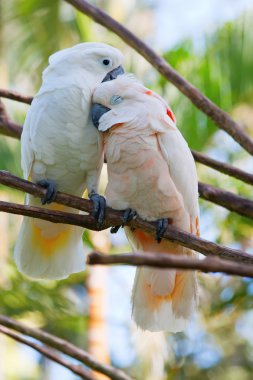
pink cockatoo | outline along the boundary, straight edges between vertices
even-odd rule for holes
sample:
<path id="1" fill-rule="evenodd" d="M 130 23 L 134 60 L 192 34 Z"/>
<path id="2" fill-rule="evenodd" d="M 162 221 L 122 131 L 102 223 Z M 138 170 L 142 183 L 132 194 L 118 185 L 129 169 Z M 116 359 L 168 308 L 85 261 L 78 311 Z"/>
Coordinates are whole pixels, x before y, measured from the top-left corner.
<path id="1" fill-rule="evenodd" d="M 125 226 L 126 234 L 134 250 L 140 249 L 149 252 L 194 256 L 197 254 L 191 250 L 161 238 L 168 224 L 168 217 L 172 220 L 173 225 L 192 234 L 199 235 L 198 183 L 196 169 L 192 155 L 186 142 L 177 128 L 174 114 L 164 100 L 157 94 L 143 86 L 132 76 L 123 75 L 114 81 L 100 84 L 96 89 L 93 95 L 93 121 L 100 131 L 104 132 L 105 151 L 108 170 L 108 183 L 106 191 L 107 205 L 118 210 L 126 210 L 126 220 L 133 209 L 143 219 L 149 221 L 157 221 L 157 234 L 156 239 L 150 234 L 137 229 L 133 230 Z M 133 317 L 137 325 L 144 330 L 157 331 L 165 330 L 175 332 L 184 330 L 190 317 L 196 308 L 197 302 L 197 284 L 195 272 L 169 269 L 162 269 L 142 267 L 136 271 L 132 297 L 133 309 Z"/>

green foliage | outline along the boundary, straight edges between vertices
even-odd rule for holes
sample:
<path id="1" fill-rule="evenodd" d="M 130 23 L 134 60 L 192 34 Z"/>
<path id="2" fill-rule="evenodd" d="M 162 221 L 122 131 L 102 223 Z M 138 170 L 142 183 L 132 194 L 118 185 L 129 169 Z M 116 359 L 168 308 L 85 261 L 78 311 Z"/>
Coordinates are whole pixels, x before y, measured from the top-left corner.
<path id="1" fill-rule="evenodd" d="M 16 319 L 27 317 L 25 318 L 33 320 L 41 327 L 54 334 L 58 335 L 83 347 L 85 343 L 85 332 L 87 329 L 87 319 L 86 294 L 85 281 L 83 273 L 70 276 L 67 280 L 57 281 L 33 281 L 26 278 L 17 272 L 12 261 L 8 266 L 9 275 L 8 280 L 0 289 L 0 296 L 1 302 L 0 309 L 1 313 L 11 316 Z"/>
<path id="2" fill-rule="evenodd" d="M 234 106 L 241 102 L 248 102 L 252 105 L 253 93 L 253 83 L 248 79 L 252 76 L 253 58 L 251 51 L 252 37 L 251 19 L 250 15 L 246 15 L 232 23 L 228 23 L 212 34 L 206 36 L 203 46 L 194 46 L 191 41 L 187 41 L 164 54 L 164 58 L 187 79 L 197 87 L 210 99 L 227 112 L 231 112 Z M 195 107 L 192 104 L 185 96 L 171 88 L 171 85 L 161 76 L 155 85 L 156 89 L 161 91 L 168 100 L 171 106 L 175 111 L 179 127 L 191 147 L 200 150 L 209 143 L 211 136 L 215 133 L 216 129 L 214 123 Z"/>
<path id="3" fill-rule="evenodd" d="M 250 380 L 252 376 L 252 343 L 242 335 L 242 323 L 246 323 L 252 306 L 253 282 L 236 278 L 206 275 L 200 277 L 201 288 L 200 312 L 189 336 L 182 334 L 168 337 L 168 344 L 171 350 L 167 370 L 168 374 L 167 379 L 216 380 Z M 0 32 L 4 32 L 0 41 L 1 47 L 7 62 L 11 84 L 27 83 L 31 91 L 36 91 L 40 82 L 41 72 L 47 63 L 48 56 L 57 50 L 82 41 L 97 39 L 92 32 L 92 22 L 75 11 L 67 4 L 59 0 L 11 0 L 0 3 L 2 10 L 6 16 L 5 25 L 1 25 Z M 252 14 L 248 13 L 237 20 L 222 26 L 219 30 L 205 37 L 199 46 L 190 41 L 185 41 L 164 54 L 165 59 L 176 69 L 219 106 L 229 112 L 242 103 L 252 107 L 253 91 L 252 73 L 253 68 L 252 39 L 253 41 Z M 29 281 L 18 273 L 11 258 L 6 266 L 7 279 L 0 288 L 0 312 L 13 317 L 30 319 L 47 330 L 82 346 L 86 346 L 87 322 L 87 298 L 84 272 L 63 281 L 37 282 Z M 248 159 L 246 154 L 225 139 L 210 120 L 193 106 L 191 102 L 160 76 L 156 74 L 152 87 L 167 99 L 176 115 L 179 127 L 191 147 L 202 151 L 212 149 L 223 158 L 243 168 Z M 223 209 L 201 201 L 202 219 L 207 219 L 216 241 L 238 247 L 251 247 L 252 222 L 247 219 L 228 212 Z M 7 138 L 0 137 L 0 168 L 21 175 L 20 163 L 19 143 Z M 199 165 L 200 179 L 235 192 L 244 196 L 251 196 L 251 187 Z M 85 231 L 83 241 L 87 247 L 92 248 L 93 244 L 89 232 Z M 109 33 L 105 33 L 105 42 L 115 38 Z M 139 64 L 131 62 L 133 71 Z M 213 360 L 205 359 L 205 354 L 210 356 Z"/>

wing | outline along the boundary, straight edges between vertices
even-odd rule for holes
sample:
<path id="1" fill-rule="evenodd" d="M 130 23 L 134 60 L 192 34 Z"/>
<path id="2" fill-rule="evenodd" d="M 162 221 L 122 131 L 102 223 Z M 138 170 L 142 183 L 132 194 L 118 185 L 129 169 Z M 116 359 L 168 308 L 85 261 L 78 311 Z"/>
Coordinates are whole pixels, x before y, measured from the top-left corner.
<path id="1" fill-rule="evenodd" d="M 199 236 L 199 215 L 198 192 L 198 181 L 196 168 L 194 160 L 188 145 L 179 131 L 176 126 L 176 120 L 172 111 L 163 98 L 162 98 L 157 94 L 151 92 L 151 96 L 157 100 L 152 110 L 152 114 L 149 114 L 149 123 L 152 130 L 156 135 L 161 152 L 169 167 L 171 177 L 177 189 L 183 197 L 185 208 L 190 217 L 190 231 Z"/>
<path id="2" fill-rule="evenodd" d="M 199 215 L 198 192 L 198 182 L 196 168 L 194 160 L 188 145 L 179 131 L 175 128 L 169 129 L 164 133 L 159 133 L 157 137 L 162 154 L 168 164 L 171 176 L 178 190 L 183 196 L 185 208 L 190 216 L 190 231 L 199 236 Z"/>

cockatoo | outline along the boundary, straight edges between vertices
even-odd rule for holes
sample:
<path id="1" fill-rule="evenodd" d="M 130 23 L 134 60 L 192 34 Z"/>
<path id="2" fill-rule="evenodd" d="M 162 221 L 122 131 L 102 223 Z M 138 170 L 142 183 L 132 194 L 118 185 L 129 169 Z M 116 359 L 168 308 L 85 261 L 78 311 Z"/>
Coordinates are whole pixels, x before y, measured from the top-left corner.
<path id="1" fill-rule="evenodd" d="M 157 232 L 156 239 L 150 234 L 137 229 L 133 230 L 125 226 L 127 235 L 134 249 L 141 249 L 148 252 L 163 253 L 192 256 L 197 255 L 193 251 L 161 238 L 168 224 L 168 219 L 172 220 L 173 225 L 185 231 L 199 235 L 199 215 L 197 174 L 193 158 L 186 142 L 176 126 L 175 116 L 170 108 L 160 96 L 137 82 L 135 78 L 124 75 L 119 77 L 114 81 L 100 84 L 96 89 L 93 95 L 94 104 L 92 113 L 94 123 L 104 135 L 105 150 L 108 172 L 108 184 L 105 192 L 107 205 L 118 210 L 126 210 L 125 215 L 127 220 L 133 209 L 143 219 L 149 221 L 157 221 Z M 190 317 L 196 308 L 197 300 L 197 284 L 195 272 L 167 269 L 147 268 L 143 267 L 136 271 L 132 297 L 134 319 L 137 325 L 144 330 L 177 332 L 184 330 Z"/>
<path id="2" fill-rule="evenodd" d="M 42 86 L 33 101 L 26 118 L 21 139 L 21 163 L 24 173 L 24 177 L 47 188 L 47 193 L 42 202 L 47 209 L 67 211 L 78 214 L 77 210 L 56 204 L 49 204 L 54 198 L 57 190 L 78 196 L 82 196 L 87 187 L 90 198 L 94 201 L 94 212 L 97 216 L 100 223 L 103 218 L 103 199 L 97 195 L 97 187 L 103 160 L 103 148 L 100 134 L 93 126 L 90 113 L 92 92 L 100 82 L 114 79 L 125 71 L 122 69 L 123 55 L 118 49 L 101 43 L 82 43 L 58 52 L 49 57 L 49 66 L 44 70 Z M 83 270 L 84 266 L 84 255 L 82 241 L 82 228 L 74 226 L 53 223 L 37 219 L 25 217 L 19 233 L 14 252 L 14 257 L 19 270 L 31 278 L 52 279 L 66 278 L 69 274 Z M 40 201 L 29 195 L 26 199 L 26 205 L 40 205 Z"/>

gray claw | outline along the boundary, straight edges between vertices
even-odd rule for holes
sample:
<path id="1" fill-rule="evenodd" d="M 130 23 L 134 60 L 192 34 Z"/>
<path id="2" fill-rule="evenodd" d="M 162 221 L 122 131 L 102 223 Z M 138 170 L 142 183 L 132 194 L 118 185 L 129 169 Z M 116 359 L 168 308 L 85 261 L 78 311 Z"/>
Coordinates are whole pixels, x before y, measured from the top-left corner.
<path id="1" fill-rule="evenodd" d="M 55 199 L 57 192 L 57 186 L 55 182 L 51 180 L 44 179 L 37 182 L 37 184 L 41 186 L 47 190 L 45 196 L 42 197 L 41 202 L 43 205 L 52 203 Z"/>
<path id="2" fill-rule="evenodd" d="M 156 240 L 159 244 L 160 243 L 165 232 L 167 228 L 169 223 L 167 218 L 161 218 L 163 219 L 158 219 L 156 223 L 157 223 L 156 228 Z"/>
<path id="3" fill-rule="evenodd" d="M 89 198 L 92 200 L 93 204 L 93 209 L 91 213 L 94 218 L 96 218 L 97 221 L 99 225 L 102 225 L 104 222 L 105 215 L 106 201 L 104 197 L 102 196 L 101 196 L 94 191 L 93 191 L 89 194 Z"/>
<path id="4" fill-rule="evenodd" d="M 110 232 L 113 234 L 117 233 L 121 226 L 113 226 L 115 227 L 111 227 Z"/>
<path id="5" fill-rule="evenodd" d="M 125 210 L 123 216 L 123 221 L 122 225 L 112 227 L 110 230 L 110 231 L 112 234 L 117 233 L 120 228 L 120 227 L 124 227 L 126 224 L 127 223 L 135 218 L 137 215 L 136 211 L 131 209 L 132 208 L 129 208 Z"/>
<path id="6" fill-rule="evenodd" d="M 123 227 L 124 227 L 126 223 L 134 219 L 137 215 L 136 211 L 130 208 L 129 208 L 124 211 L 123 220 L 122 228 Z"/>

